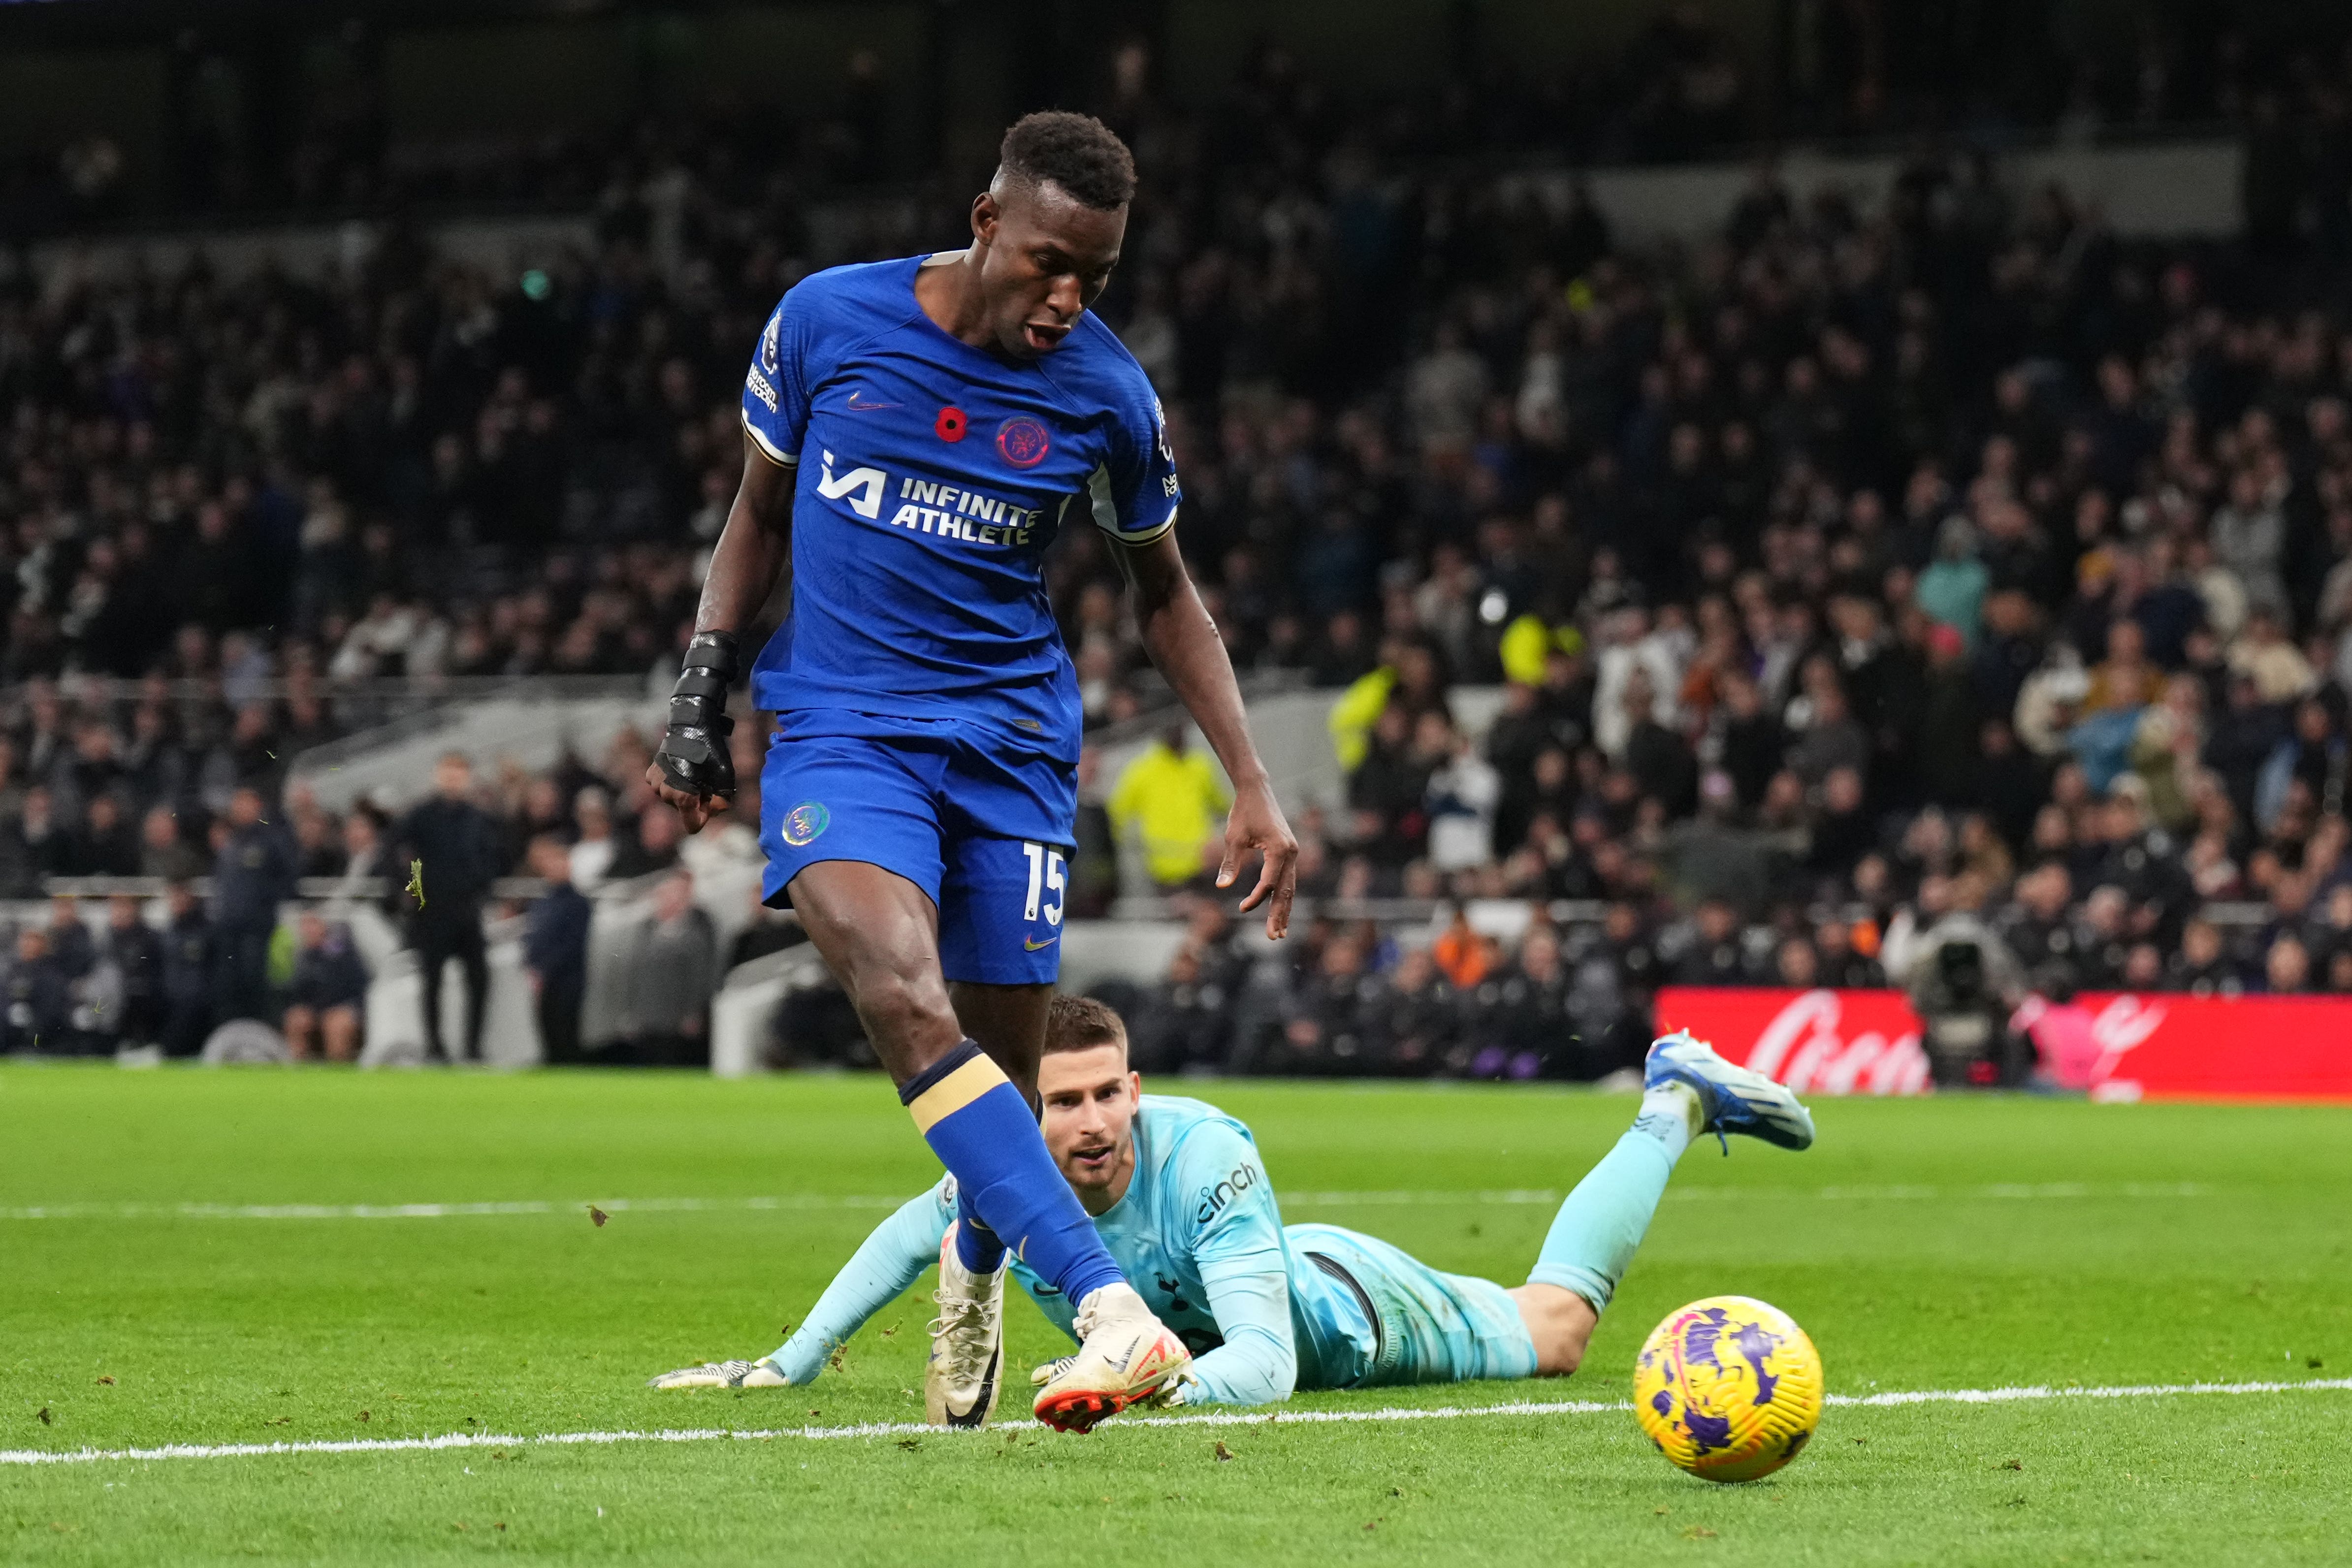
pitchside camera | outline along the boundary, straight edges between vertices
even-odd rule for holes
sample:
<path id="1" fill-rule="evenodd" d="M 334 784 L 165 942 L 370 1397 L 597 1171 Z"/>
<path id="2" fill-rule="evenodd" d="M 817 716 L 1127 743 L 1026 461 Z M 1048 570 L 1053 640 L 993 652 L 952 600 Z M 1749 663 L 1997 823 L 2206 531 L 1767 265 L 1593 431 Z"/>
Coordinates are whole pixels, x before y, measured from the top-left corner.
<path id="1" fill-rule="evenodd" d="M 1913 1003 L 1923 1022 L 1923 1037 L 1935 1081 L 1940 1087 L 1990 1082 L 1998 1074 L 2003 1030 L 2003 1002 L 1990 983 L 1983 948 L 1971 939 L 1948 939 L 1938 946 L 1927 976 L 1915 986 Z"/>

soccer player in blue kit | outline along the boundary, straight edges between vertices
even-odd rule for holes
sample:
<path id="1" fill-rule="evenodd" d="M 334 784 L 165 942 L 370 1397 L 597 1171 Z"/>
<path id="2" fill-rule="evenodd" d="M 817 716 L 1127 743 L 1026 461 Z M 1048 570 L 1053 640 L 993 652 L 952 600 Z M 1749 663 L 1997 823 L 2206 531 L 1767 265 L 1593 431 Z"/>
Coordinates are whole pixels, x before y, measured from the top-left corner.
<path id="1" fill-rule="evenodd" d="M 1118 1014 L 1093 998 L 1060 997 L 1053 1004 L 1041 1079 L 1046 1144 L 1105 1241 L 1196 1355 L 1155 1403 L 1255 1405 L 1286 1398 L 1294 1389 L 1334 1389 L 1571 1374 L 1642 1239 L 1679 1155 L 1699 1134 L 1738 1133 L 1796 1150 L 1813 1142 L 1811 1115 L 1786 1087 L 1726 1061 L 1685 1033 L 1654 1042 L 1634 1124 L 1569 1195 L 1550 1225 L 1527 1283 L 1517 1288 L 1439 1270 L 1370 1236 L 1328 1224 L 1284 1224 L 1255 1140 L 1246 1125 L 1199 1100 L 1142 1093 Z M 837 1347 L 939 1259 L 945 1277 L 960 1222 L 952 1175 L 885 1219 L 836 1276 L 796 1333 L 761 1362 L 775 1384 L 813 1382 Z M 1012 1272 L 1053 1322 L 1072 1329 L 1071 1305 L 1050 1284 L 1016 1260 Z M 989 1333 L 977 1313 L 943 1293 L 940 1325 L 951 1336 Z"/>
<path id="2" fill-rule="evenodd" d="M 1160 408 L 1140 367 L 1089 309 L 1118 260 L 1135 177 L 1128 149 L 1099 120 L 1043 112 L 1010 128 L 991 187 L 974 200 L 965 250 L 821 271 L 791 288 L 767 323 L 747 374 L 741 405 L 748 448 L 741 485 L 716 548 L 650 783 L 697 831 L 734 791 L 726 700 L 740 670 L 739 633 L 761 610 L 789 558 L 792 611 L 751 670 L 752 706 L 780 716 L 761 778 L 766 898 L 792 905 L 853 1005 L 917 1125 L 956 1182 L 959 1223 L 941 1290 L 949 1317 L 999 1325 L 1007 1248 L 1071 1303 L 1081 1348 L 1044 1380 L 1034 1406 L 1040 1420 L 1077 1431 L 1161 1389 L 1189 1361 L 1188 1350 L 1127 1281 L 1047 1154 L 1034 1105 L 1075 830 L 1081 712 L 1074 673 L 1040 577 L 1044 551 L 1065 526 L 1101 529 L 1129 585 L 1143 644 L 1225 768 L 1234 787 L 1218 885 L 1230 885 L 1253 854 L 1263 867 L 1241 909 L 1265 906 L 1269 937 L 1286 932 L 1297 850 L 1251 740 L 1229 662 L 1172 537 L 1181 494 Z M 1000 1381 L 997 1330 L 935 1339 L 927 1397 L 950 1415 L 985 1409 Z M 782 1381 L 770 1364 L 722 1363 L 665 1375 L 657 1386 L 757 1385 Z"/>

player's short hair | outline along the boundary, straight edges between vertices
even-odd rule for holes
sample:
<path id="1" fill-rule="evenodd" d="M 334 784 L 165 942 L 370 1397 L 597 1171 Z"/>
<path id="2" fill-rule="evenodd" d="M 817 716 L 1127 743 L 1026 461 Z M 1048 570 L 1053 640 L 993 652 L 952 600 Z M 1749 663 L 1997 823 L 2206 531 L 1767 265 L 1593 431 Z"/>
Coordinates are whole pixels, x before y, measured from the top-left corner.
<path id="1" fill-rule="evenodd" d="M 1090 997 L 1057 994 L 1050 999 L 1044 1048 L 1046 1054 L 1084 1051 L 1114 1044 L 1124 1050 L 1128 1043 L 1125 1027 L 1120 1016 L 1106 1003 Z"/>
<path id="2" fill-rule="evenodd" d="M 1000 148 L 999 178 L 1033 186 L 1050 182 L 1086 207 L 1109 212 L 1131 201 L 1136 186 L 1135 166 L 1128 147 L 1106 124 L 1092 116 L 1068 111 L 1037 111 L 1023 117 L 1006 131 Z"/>

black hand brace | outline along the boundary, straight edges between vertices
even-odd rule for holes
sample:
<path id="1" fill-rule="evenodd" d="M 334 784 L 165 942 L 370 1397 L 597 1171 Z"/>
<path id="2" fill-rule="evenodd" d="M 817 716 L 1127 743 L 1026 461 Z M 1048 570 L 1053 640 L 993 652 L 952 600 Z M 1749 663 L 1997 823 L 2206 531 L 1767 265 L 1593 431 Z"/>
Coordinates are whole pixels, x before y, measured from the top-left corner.
<path id="1" fill-rule="evenodd" d="M 655 758 L 668 784 L 680 791 L 699 796 L 731 798 L 737 786 L 729 739 L 734 722 L 726 713 L 729 688 L 739 670 L 739 646 L 735 633 L 707 630 L 693 636 L 684 658 L 684 668 L 670 698 L 667 728 Z"/>

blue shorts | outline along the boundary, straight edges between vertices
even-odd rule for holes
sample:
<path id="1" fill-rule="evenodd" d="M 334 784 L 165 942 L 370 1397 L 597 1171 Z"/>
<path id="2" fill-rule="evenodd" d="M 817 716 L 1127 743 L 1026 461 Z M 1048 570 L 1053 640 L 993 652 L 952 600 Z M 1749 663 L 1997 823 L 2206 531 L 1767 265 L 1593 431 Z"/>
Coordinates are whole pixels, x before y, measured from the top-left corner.
<path id="1" fill-rule="evenodd" d="M 1506 1288 L 1488 1280 L 1440 1272 L 1391 1244 L 1335 1225 L 1297 1224 L 1285 1227 L 1285 1235 L 1295 1249 L 1338 1263 L 1362 1291 L 1377 1316 L 1377 1351 L 1370 1364 L 1341 1386 L 1361 1387 L 1533 1377 L 1537 1365 L 1536 1349 L 1517 1304 Z"/>
<path id="2" fill-rule="evenodd" d="M 1076 768 L 1051 756 L 1018 749 L 976 724 L 804 709 L 782 715 L 762 769 L 761 841 L 767 861 L 762 894 L 772 906 L 787 902 L 789 883 L 806 866 L 829 860 L 872 863 L 913 882 L 938 910 L 940 959 L 947 979 L 994 984 L 1052 984 L 1058 976 L 1061 927 L 1076 819 Z"/>

